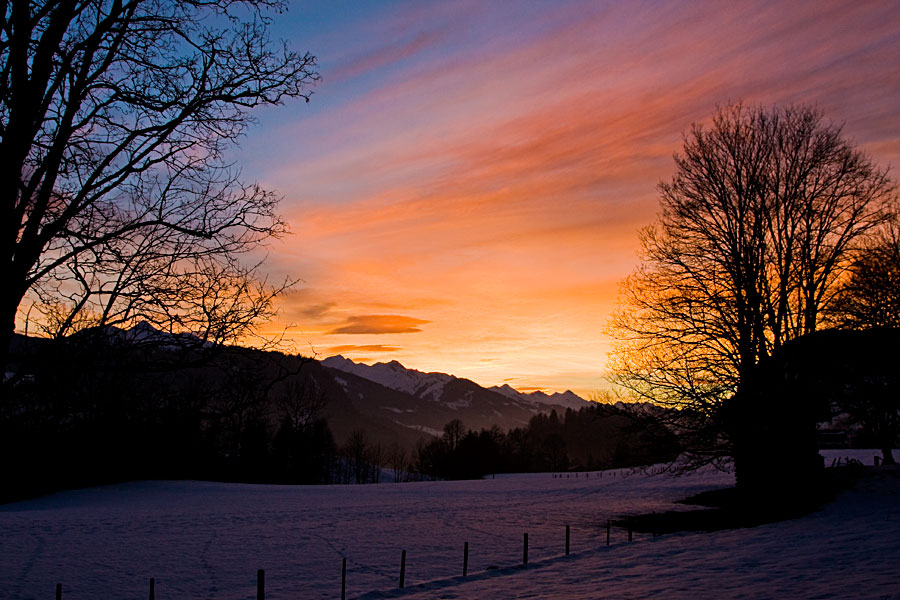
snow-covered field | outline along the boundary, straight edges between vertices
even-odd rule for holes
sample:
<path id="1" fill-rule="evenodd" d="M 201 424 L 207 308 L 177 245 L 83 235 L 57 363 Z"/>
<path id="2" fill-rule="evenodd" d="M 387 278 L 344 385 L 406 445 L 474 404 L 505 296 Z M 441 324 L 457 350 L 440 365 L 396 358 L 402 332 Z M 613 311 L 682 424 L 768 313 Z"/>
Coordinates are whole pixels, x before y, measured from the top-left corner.
<path id="1" fill-rule="evenodd" d="M 0 599 L 52 598 L 57 581 L 62 583 L 64 600 L 147 598 L 149 577 L 156 578 L 156 598 L 256 598 L 256 569 L 266 569 L 266 598 L 340 598 L 341 558 L 348 558 L 347 596 L 371 598 L 673 598 L 900 598 L 900 497 L 897 486 L 877 485 L 846 493 L 822 511 L 800 519 L 749 529 L 655 537 L 638 535 L 630 545 L 624 531 L 613 530 L 612 546 L 605 547 L 605 520 L 622 514 L 686 508 L 671 502 L 697 492 L 732 484 L 731 476 L 710 470 L 675 479 L 622 471 L 559 478 L 548 474 L 505 476 L 481 481 L 310 487 L 237 485 L 199 482 L 140 482 L 73 491 L 0 507 Z M 833 456 L 857 456 L 872 465 L 872 451 L 825 452 L 829 464 Z M 407 550 L 406 589 L 398 590 L 400 555 Z M 463 543 L 470 544 L 469 577 L 461 578 Z M 522 568 L 522 533 L 529 533 L 529 565 Z M 572 526 L 571 556 L 564 556 L 565 524 Z"/>

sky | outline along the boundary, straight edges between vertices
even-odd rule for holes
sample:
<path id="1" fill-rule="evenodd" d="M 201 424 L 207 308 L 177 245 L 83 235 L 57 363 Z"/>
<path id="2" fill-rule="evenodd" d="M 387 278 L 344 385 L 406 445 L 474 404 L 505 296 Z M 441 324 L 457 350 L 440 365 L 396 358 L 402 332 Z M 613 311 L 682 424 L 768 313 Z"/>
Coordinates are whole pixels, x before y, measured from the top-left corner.
<path id="1" fill-rule="evenodd" d="M 338 353 L 359 362 L 399 361 L 410 368 L 451 373 L 489 386 L 507 383 L 520 390 L 573 391 L 587 398 L 610 386 L 603 375 L 611 342 L 603 330 L 617 301 L 617 284 L 637 266 L 638 229 L 654 220 L 658 205 L 657 185 L 674 174 L 674 157 L 690 124 L 707 120 L 719 105 L 734 101 L 762 104 L 814 103 L 843 127 L 846 136 L 885 166 L 900 167 L 900 1 L 812 1 L 780 2 L 659 1 L 653 2 L 292 2 L 287 13 L 275 17 L 273 36 L 318 57 L 321 76 L 309 103 L 296 102 L 254 113 L 259 120 L 234 153 L 245 177 L 283 194 L 281 209 L 293 233 L 269 246 L 266 269 L 271 278 L 293 277 L 300 283 L 278 300 L 279 318 L 265 328 L 270 333 L 284 330 L 297 351 L 323 358 Z"/>

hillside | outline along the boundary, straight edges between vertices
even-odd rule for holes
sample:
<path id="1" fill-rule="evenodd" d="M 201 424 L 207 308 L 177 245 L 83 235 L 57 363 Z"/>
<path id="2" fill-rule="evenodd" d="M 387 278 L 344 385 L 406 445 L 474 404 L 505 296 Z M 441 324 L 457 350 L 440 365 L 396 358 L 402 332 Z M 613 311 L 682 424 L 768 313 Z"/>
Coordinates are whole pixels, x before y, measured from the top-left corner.
<path id="1" fill-rule="evenodd" d="M 467 430 L 524 428 L 535 415 L 565 410 L 563 406 L 488 390 L 471 381 L 444 374 L 424 374 L 395 363 L 368 366 L 341 359 L 319 361 L 296 355 L 238 347 L 214 346 L 192 336 L 173 336 L 142 323 L 129 330 L 105 327 L 54 340 L 17 336 L 11 346 L 12 362 L 6 377 L 10 394 L 0 426 L 0 451 L 23 458 L 8 468 L 10 484 L 0 497 L 7 500 L 67 487 L 127 479 L 158 478 L 192 478 L 237 481 L 311 483 L 359 480 L 360 473 L 347 476 L 348 462 L 340 458 L 350 438 L 363 434 L 368 451 L 352 463 L 366 462 L 370 473 L 376 473 L 375 464 L 386 465 L 388 449 L 398 448 L 406 452 L 409 470 L 414 449 L 442 434 L 446 423 L 459 419 Z"/>

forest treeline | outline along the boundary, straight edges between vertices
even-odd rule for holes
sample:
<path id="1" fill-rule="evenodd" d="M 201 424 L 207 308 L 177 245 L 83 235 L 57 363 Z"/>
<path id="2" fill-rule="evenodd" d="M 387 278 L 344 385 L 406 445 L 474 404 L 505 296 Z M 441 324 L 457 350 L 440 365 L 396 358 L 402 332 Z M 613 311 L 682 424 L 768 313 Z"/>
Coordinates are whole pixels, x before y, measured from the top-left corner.
<path id="1" fill-rule="evenodd" d="M 416 465 L 419 472 L 436 478 L 455 479 L 475 478 L 494 473 L 536 472 L 576 470 L 594 470 L 645 465 L 673 459 L 679 453 L 676 438 L 657 422 L 652 415 L 642 410 L 628 410 L 612 405 L 599 403 L 576 410 L 569 408 L 561 415 L 554 411 L 534 415 L 526 426 L 503 432 L 497 428 L 468 431 L 460 420 L 453 420 L 445 426 L 443 436 L 419 445 Z"/>
<path id="2" fill-rule="evenodd" d="M 493 473 L 606 468 L 644 464 L 672 457 L 676 447 L 672 437 L 646 419 L 610 405 L 594 405 L 575 411 L 535 415 L 527 425 L 506 432 L 497 427 L 470 432 L 459 419 L 449 422 L 440 436 L 423 435 L 415 445 L 381 439 L 377 432 L 358 427 L 337 441 L 323 411 L 340 391 L 328 374 L 314 361 L 302 357 L 242 348 L 215 349 L 76 338 L 55 341 L 18 336 L 13 347 L 13 371 L 7 374 L 8 397 L 0 420 L 0 449 L 10 460 L 2 502 L 66 488 L 137 479 L 189 479 L 296 484 L 401 481 L 420 478 L 471 478 Z"/>

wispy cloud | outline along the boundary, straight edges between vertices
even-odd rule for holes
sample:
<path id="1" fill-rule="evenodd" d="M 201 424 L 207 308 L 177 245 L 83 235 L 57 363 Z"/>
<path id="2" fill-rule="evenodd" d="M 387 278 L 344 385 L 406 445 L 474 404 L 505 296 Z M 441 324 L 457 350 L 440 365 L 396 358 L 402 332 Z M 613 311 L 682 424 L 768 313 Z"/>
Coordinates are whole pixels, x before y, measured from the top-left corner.
<path id="1" fill-rule="evenodd" d="M 330 80 L 339 81 L 378 73 L 380 69 L 389 68 L 435 45 L 442 37 L 441 32 L 432 30 L 415 32 L 407 39 L 391 40 L 378 48 L 367 48 L 361 55 L 350 57 L 344 62 L 336 66 L 334 70 L 325 74 Z"/>
<path id="2" fill-rule="evenodd" d="M 385 334 L 418 333 L 423 330 L 418 326 L 429 323 L 429 321 L 400 315 L 361 315 L 348 317 L 344 323 L 328 332 L 328 335 L 341 334 Z"/>
<path id="3" fill-rule="evenodd" d="M 671 176 L 682 132 L 729 99 L 763 103 L 816 103 L 833 119 L 846 122 L 845 132 L 883 163 L 900 164 L 900 72 L 898 68 L 900 3 L 847 0 L 750 1 L 737 3 L 641 0 L 619 3 L 569 0 L 556 3 L 417 3 L 370 11 L 366 19 L 328 34 L 339 53 L 315 98 L 315 118 L 286 120 L 249 147 L 265 182 L 285 193 L 284 211 L 297 235 L 274 249 L 268 265 L 305 280 L 304 292 L 284 296 L 283 313 L 323 348 L 335 343 L 324 335 L 372 335 L 414 333 L 391 355 L 414 368 L 454 372 L 488 384 L 509 380 L 560 391 L 571 386 L 584 395 L 604 385 L 602 374 L 608 343 L 601 330 L 616 297 L 616 283 L 636 265 L 637 229 L 652 220 L 657 209 L 656 183 Z M 384 340 L 358 338 L 360 348 Z"/>
<path id="4" fill-rule="evenodd" d="M 321 302 L 323 303 L 307 304 L 301 304 L 298 308 L 297 312 L 302 316 L 309 319 L 319 319 L 324 317 L 331 312 L 338 304 L 334 302 Z"/>

